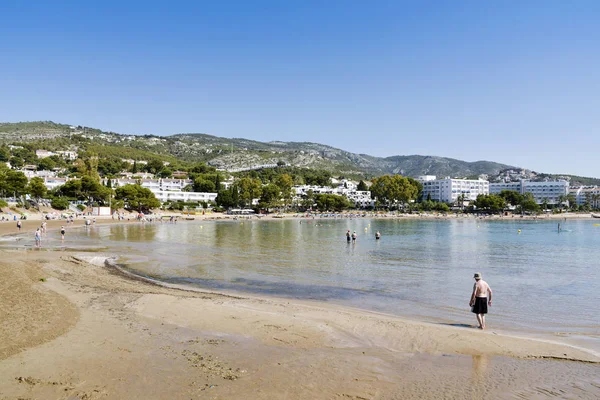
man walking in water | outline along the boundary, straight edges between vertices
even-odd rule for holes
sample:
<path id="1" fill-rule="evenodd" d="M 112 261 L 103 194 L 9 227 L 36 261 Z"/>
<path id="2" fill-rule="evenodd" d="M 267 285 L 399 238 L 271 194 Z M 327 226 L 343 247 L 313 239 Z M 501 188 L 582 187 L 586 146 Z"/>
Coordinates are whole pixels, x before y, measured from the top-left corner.
<path id="1" fill-rule="evenodd" d="M 492 303 L 492 291 L 488 284 L 482 278 L 482 274 L 478 272 L 474 274 L 475 283 L 469 304 L 472 308 L 472 312 L 476 314 L 479 325 L 478 329 L 485 329 L 485 314 L 487 314 L 489 304 L 490 307 Z"/>

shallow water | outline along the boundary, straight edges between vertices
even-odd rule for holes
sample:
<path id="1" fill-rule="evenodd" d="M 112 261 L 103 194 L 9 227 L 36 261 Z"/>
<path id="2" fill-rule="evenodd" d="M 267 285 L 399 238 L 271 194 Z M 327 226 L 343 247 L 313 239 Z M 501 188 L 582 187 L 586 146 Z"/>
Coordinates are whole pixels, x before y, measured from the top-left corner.
<path id="1" fill-rule="evenodd" d="M 450 324 L 474 324 L 475 318 L 469 311 L 468 303 L 473 284 L 472 274 L 478 270 L 494 291 L 493 305 L 488 316 L 488 325 L 507 329 L 574 337 L 588 347 L 600 350 L 600 228 L 586 220 L 561 222 L 562 232 L 557 232 L 557 221 L 414 220 L 334 219 L 259 221 L 214 221 L 96 226 L 86 230 L 69 230 L 65 243 L 50 237 L 44 241 L 44 246 L 78 248 L 101 246 L 118 255 L 123 266 L 139 273 L 169 282 L 213 288 L 333 302 L 366 309 Z M 345 232 L 349 229 L 358 233 L 357 243 L 346 244 Z M 28 236 L 18 242 L 22 245 L 32 245 Z M 374 240 L 375 231 L 381 231 L 382 240 Z"/>

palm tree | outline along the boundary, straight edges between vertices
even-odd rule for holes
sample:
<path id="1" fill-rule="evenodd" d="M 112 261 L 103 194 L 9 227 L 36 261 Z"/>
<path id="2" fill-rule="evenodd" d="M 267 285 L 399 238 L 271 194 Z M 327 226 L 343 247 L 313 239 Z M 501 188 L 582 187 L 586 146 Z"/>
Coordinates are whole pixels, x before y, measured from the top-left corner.
<path id="1" fill-rule="evenodd" d="M 457 198 L 457 206 L 458 206 L 462 209 L 460 210 L 464 209 L 464 202 L 466 199 L 466 195 L 463 193 L 461 193 Z"/>
<path id="2" fill-rule="evenodd" d="M 571 193 L 570 192 L 567 196 L 567 200 L 569 208 L 574 208 L 577 206 L 576 201 L 575 195 Z"/>
<path id="3" fill-rule="evenodd" d="M 560 210 L 562 210 L 564 206 L 567 201 L 567 196 L 566 194 L 562 194 L 558 196 L 557 199 L 558 202 L 560 207 Z"/>
<path id="4" fill-rule="evenodd" d="M 600 194 L 596 193 L 597 194 L 592 194 L 591 199 L 592 197 L 592 206 L 594 209 L 598 209 L 599 208 Z"/>

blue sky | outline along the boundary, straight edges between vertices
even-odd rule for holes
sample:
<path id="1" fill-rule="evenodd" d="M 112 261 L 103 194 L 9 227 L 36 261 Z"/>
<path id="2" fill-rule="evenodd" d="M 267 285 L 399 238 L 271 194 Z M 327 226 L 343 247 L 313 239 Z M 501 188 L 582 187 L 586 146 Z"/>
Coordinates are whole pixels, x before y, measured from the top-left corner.
<path id="1" fill-rule="evenodd" d="M 332 145 L 349 151 L 380 156 L 416 154 L 446 156 L 470 161 L 492 160 L 540 171 L 600 177 L 600 2 L 594 1 L 352 1 L 290 1 L 96 2 L 47 2 L 7 0 L 0 3 L 0 121 L 52 120 L 56 122 L 85 125 L 122 133 L 159 134 L 194 132 L 259 140 L 310 141 Z"/>

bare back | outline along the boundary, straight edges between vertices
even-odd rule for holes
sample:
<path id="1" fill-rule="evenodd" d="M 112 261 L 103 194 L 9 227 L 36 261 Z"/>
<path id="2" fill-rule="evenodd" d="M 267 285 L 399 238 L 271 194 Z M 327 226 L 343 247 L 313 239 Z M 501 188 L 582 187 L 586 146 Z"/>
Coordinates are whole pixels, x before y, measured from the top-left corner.
<path id="1" fill-rule="evenodd" d="M 473 289 L 475 293 L 475 297 L 488 297 L 488 293 L 491 293 L 491 290 L 488 284 L 483 280 L 481 279 L 477 281 L 476 282 Z"/>

